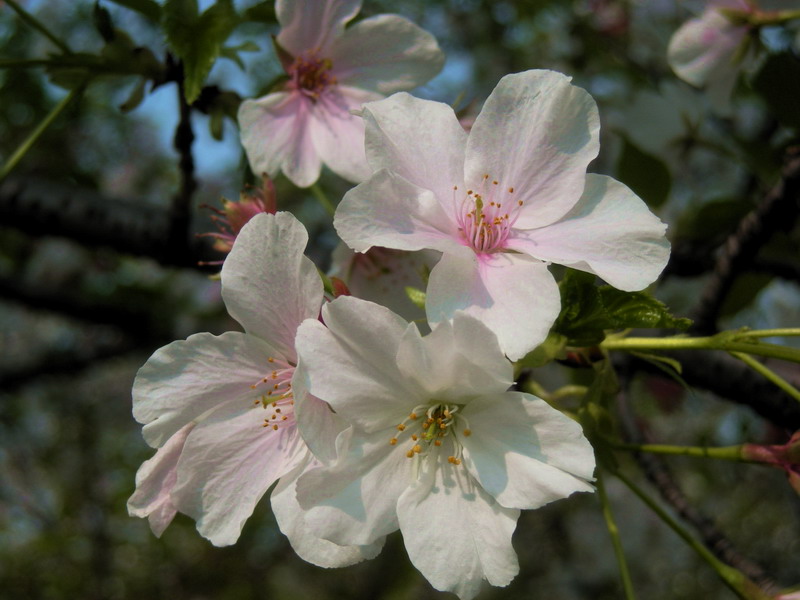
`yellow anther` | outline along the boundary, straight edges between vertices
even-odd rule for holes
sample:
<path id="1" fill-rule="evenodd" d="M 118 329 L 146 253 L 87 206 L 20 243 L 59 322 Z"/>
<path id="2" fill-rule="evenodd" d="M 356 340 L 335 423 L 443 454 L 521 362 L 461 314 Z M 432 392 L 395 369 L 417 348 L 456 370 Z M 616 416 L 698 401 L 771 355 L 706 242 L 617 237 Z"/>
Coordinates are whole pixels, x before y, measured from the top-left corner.
<path id="1" fill-rule="evenodd" d="M 492 182 L 494 185 L 498 185 L 498 181 L 497 180 L 493 180 Z"/>
<path id="2" fill-rule="evenodd" d="M 389 440 L 390 445 L 396 445 L 398 441 L 396 437 L 395 439 L 394 437 Z"/>
<path id="3" fill-rule="evenodd" d="M 420 453 L 422 449 L 422 447 L 418 444 L 417 444 L 413 446 L 412 450 L 416 453 Z"/>
<path id="4" fill-rule="evenodd" d="M 441 440 L 437 439 L 435 440 L 434 441 L 434 445 L 438 447 L 441 446 L 442 443 Z"/>
<path id="5" fill-rule="evenodd" d="M 465 436 L 470 436 L 472 432 L 471 431 L 470 429 L 464 429 L 463 434 Z"/>
<path id="6" fill-rule="evenodd" d="M 509 187 L 508 190 L 509 193 L 514 193 L 514 189 L 513 187 Z"/>
<path id="7" fill-rule="evenodd" d="M 398 430 L 400 431 L 404 431 L 406 428 L 407 427 L 403 424 L 399 424 L 397 427 Z"/>
<path id="8" fill-rule="evenodd" d="M 273 424 L 272 426 L 273 430 L 278 430 L 278 428 L 279 428 L 277 424 Z"/>
<path id="9" fill-rule="evenodd" d="M 416 413 L 412 412 L 409 416 L 410 419 L 415 420 L 419 417 L 418 416 Z"/>
<path id="10" fill-rule="evenodd" d="M 406 454 L 406 457 L 411 458 L 415 455 L 414 454 L 413 450 L 409 450 Z"/>
<path id="11" fill-rule="evenodd" d="M 418 440 L 418 436 L 416 434 L 412 434 L 412 440 L 416 441 Z"/>

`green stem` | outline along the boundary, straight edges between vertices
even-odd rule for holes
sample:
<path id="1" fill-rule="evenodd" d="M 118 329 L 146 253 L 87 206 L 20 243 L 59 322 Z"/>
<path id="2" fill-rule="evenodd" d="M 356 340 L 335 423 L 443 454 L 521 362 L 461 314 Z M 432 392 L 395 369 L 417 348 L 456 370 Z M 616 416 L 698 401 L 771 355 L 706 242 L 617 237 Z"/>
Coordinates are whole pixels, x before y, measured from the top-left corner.
<path id="1" fill-rule="evenodd" d="M 51 32 L 37 19 L 32 15 L 26 11 L 14 0 L 6 0 L 6 3 L 19 15 L 22 20 L 32 27 L 37 30 L 50 40 L 54 44 L 65 54 L 70 54 L 71 51 L 67 44 L 61 40 Z"/>
<path id="2" fill-rule="evenodd" d="M 311 191 L 316 198 L 329 215 L 333 216 L 335 213 L 335 208 L 317 182 L 310 187 Z"/>
<path id="3" fill-rule="evenodd" d="M 738 352 L 774 358 L 800 363 L 800 349 L 771 344 L 742 341 L 737 337 L 732 339 L 731 336 L 717 336 L 706 337 L 636 338 L 608 338 L 601 343 L 600 347 L 606 350 L 622 350 L 631 351 L 654 350 L 680 350 L 685 349 L 722 350 L 730 352 Z"/>
<path id="4" fill-rule="evenodd" d="M 615 449 L 666 455 L 687 456 L 703 458 L 710 458 L 743 462 L 751 462 L 742 457 L 742 445 L 722 447 L 675 446 L 671 445 L 651 444 L 641 444 L 623 443 L 607 440 Z"/>
<path id="5" fill-rule="evenodd" d="M 765 365 L 746 354 L 738 352 L 731 352 L 732 355 L 746 364 L 785 392 L 800 402 L 800 390 L 784 379 Z"/>
<path id="6" fill-rule="evenodd" d="M 707 548 L 697 540 L 678 522 L 631 480 L 620 472 L 615 472 L 616 476 L 654 512 L 704 560 L 712 567 L 727 586 L 742 600 L 767 600 L 771 599 L 757 585 L 736 569 L 722 562 Z"/>
<path id="7" fill-rule="evenodd" d="M 573 396 L 583 397 L 587 392 L 589 387 L 580 385 L 565 385 L 550 394 L 550 400 L 556 401 L 566 397 Z"/>
<path id="8" fill-rule="evenodd" d="M 36 128 L 19 146 L 0 169 L 0 181 L 1 183 L 36 142 L 42 134 L 63 111 L 75 97 L 79 95 L 83 90 L 84 85 L 80 85 L 70 91 L 51 111 L 39 124 Z"/>
<path id="9" fill-rule="evenodd" d="M 602 506 L 602 512 L 611 538 L 612 544 L 617 561 L 621 580 L 625 595 L 626 600 L 635 600 L 635 596 L 630 574 L 619 534 L 618 528 L 614 520 L 609 501 L 605 490 L 602 475 L 598 472 L 596 483 L 600 501 Z"/>
<path id="10" fill-rule="evenodd" d="M 739 334 L 740 337 L 753 337 L 757 338 L 768 337 L 789 337 L 800 336 L 800 328 L 780 328 L 778 329 L 748 330 L 741 331 Z"/>
<path id="11" fill-rule="evenodd" d="M 33 68 L 52 65 L 54 61 L 47 59 L 12 59 L 0 58 L 0 68 Z"/>

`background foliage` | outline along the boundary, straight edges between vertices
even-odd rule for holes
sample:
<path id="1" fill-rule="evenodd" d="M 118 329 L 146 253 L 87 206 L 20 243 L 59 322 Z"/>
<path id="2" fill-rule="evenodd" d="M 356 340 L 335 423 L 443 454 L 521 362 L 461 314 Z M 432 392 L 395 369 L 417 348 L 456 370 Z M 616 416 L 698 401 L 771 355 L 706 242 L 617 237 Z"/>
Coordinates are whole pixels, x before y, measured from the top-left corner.
<path id="1" fill-rule="evenodd" d="M 115 0 L 58 2 L 16 0 L 55 40 L 0 1 L 0 154 L 5 166 L 54 107 L 63 108 L 14 168 L 0 173 L 0 536 L 0 589 L 11 598 L 441 598 L 407 562 L 400 537 L 392 536 L 379 559 L 333 572 L 307 565 L 293 554 L 263 501 L 235 547 L 217 549 L 196 534 L 192 520 L 180 517 L 156 540 L 143 520 L 128 518 L 125 506 L 138 466 L 151 454 L 130 414 L 130 387 L 137 369 L 158 346 L 197 331 L 221 332 L 237 326 L 226 315 L 212 269 L 196 263 L 220 258 L 197 233 L 213 230 L 205 204 L 218 206 L 220 196 L 236 198 L 243 184 L 253 181 L 238 143 L 234 117 L 240 99 L 262 94 L 281 71 L 268 38 L 276 29 L 272 2 Z M 779 327 L 799 322 L 797 200 L 798 84 L 797 32 L 790 26 L 764 30 L 761 38 L 768 51 L 755 70 L 741 79 L 731 114 L 714 114 L 702 94 L 675 78 L 664 58 L 669 37 L 690 15 L 691 4 L 669 0 L 407 1 L 366 0 L 361 16 L 398 11 L 435 34 L 447 55 L 445 71 L 416 94 L 454 104 L 465 117 L 473 115 L 501 76 L 529 68 L 549 68 L 565 72 L 597 99 L 603 124 L 601 154 L 590 169 L 626 181 L 669 224 L 674 256 L 654 292 L 676 315 L 693 317 L 695 333 L 736 326 Z M 683 381 L 668 376 L 651 362 L 621 357 L 617 364 L 621 389 L 612 408 L 632 439 L 691 445 L 779 443 L 800 426 L 800 411 L 739 364 L 699 353 L 683 356 Z M 623 455 L 620 463 L 646 488 L 660 477 L 670 510 L 683 516 L 707 542 L 718 532 L 761 576 L 784 585 L 800 583 L 800 503 L 778 469 L 681 457 L 636 466 Z M 506 589 L 487 588 L 480 598 L 608 599 L 621 597 L 616 564 L 596 496 L 580 495 L 522 515 L 515 538 L 522 574 Z M 655 600 L 733 598 L 714 573 L 616 479 L 605 481 L 639 597 Z M 312 193 L 277 179 L 278 207 L 293 211 L 311 231 L 310 255 L 324 269 L 335 240 L 328 216 Z M 521 374 L 547 389 L 590 382 L 591 369 L 553 364 Z M 320 186 L 336 202 L 349 186 L 326 172 Z M 721 260 L 735 243 L 746 244 L 743 256 L 726 270 Z M 775 364 L 786 379 L 800 383 L 797 365 Z M 743 234 L 749 219 L 758 225 L 756 235 Z M 442 536 L 459 523 L 441 523 Z"/>

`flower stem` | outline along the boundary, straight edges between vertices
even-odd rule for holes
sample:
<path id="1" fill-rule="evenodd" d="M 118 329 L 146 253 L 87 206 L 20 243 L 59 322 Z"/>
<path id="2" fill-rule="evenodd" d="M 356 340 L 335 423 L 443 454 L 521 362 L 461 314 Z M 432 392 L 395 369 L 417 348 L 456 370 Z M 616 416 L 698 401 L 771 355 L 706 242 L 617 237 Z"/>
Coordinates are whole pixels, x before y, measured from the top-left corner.
<path id="1" fill-rule="evenodd" d="M 329 215 L 333 216 L 335 212 L 335 208 L 327 196 L 318 183 L 314 183 L 310 188 L 312 193 Z"/>
<path id="2" fill-rule="evenodd" d="M 68 106 L 71 101 L 83 91 L 83 85 L 80 85 L 70 91 L 51 111 L 39 124 L 33 132 L 23 141 L 0 169 L 0 182 L 2 182 L 31 148 L 43 133 L 61 113 Z"/>
<path id="3" fill-rule="evenodd" d="M 598 470 L 598 474 L 596 483 L 600 501 L 602 506 L 602 511 L 611 539 L 620 572 L 620 576 L 626 600 L 635 600 L 635 595 L 627 563 L 619 534 L 618 528 L 614 520 L 609 501 L 605 489 L 602 477 Z"/>
<path id="4" fill-rule="evenodd" d="M 787 337 L 800 336 L 800 328 L 780 328 L 778 329 L 748 330 L 744 330 L 739 333 L 739 337 L 753 337 L 757 338 L 768 337 Z"/>
<path id="5" fill-rule="evenodd" d="M 800 363 L 800 349 L 773 344 L 760 343 L 741 340 L 738 334 L 734 337 L 728 334 L 705 337 L 633 338 L 608 338 L 599 344 L 601 348 L 607 350 L 624 350 L 631 351 L 654 350 L 678 350 L 689 349 L 722 350 L 730 352 L 738 352 L 780 359 Z"/>
<path id="6" fill-rule="evenodd" d="M 688 456 L 703 458 L 710 458 L 743 462 L 750 462 L 742 456 L 742 445 L 721 447 L 677 446 L 670 445 L 652 444 L 643 444 L 623 443 L 610 441 L 611 445 L 616 449 L 637 452 L 646 452 L 654 454 Z"/>
<path id="7" fill-rule="evenodd" d="M 770 596 L 766 595 L 758 586 L 738 570 L 720 561 L 701 543 L 697 540 L 677 521 L 630 479 L 619 471 L 614 474 L 636 495 L 666 524 L 677 534 L 704 560 L 712 567 L 727 586 L 742 600 L 769 600 Z"/>
<path id="8" fill-rule="evenodd" d="M 71 54 L 71 51 L 67 44 L 60 39 L 47 29 L 41 22 L 28 12 L 21 7 L 15 0 L 6 0 L 6 2 L 20 17 L 23 21 L 33 28 L 37 30 L 45 36 L 65 54 Z"/>
<path id="9" fill-rule="evenodd" d="M 800 402 L 800 391 L 794 386 L 765 365 L 747 354 L 736 352 L 731 352 L 731 355 L 742 361 L 754 370 L 763 376 L 785 392 Z"/>

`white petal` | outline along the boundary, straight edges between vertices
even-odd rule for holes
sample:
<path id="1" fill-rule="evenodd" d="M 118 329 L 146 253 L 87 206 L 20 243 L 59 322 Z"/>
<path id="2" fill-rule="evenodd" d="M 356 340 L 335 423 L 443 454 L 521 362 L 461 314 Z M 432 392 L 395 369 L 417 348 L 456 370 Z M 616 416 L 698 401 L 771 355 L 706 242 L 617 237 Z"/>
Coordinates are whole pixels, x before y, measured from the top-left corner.
<path id="1" fill-rule="evenodd" d="M 593 487 L 586 481 L 592 479 L 595 465 L 593 449 L 583 434 L 579 424 L 534 396 L 518 392 L 509 392 L 476 399 L 464 408 L 463 414 L 471 425 L 471 435 L 458 437 L 464 448 L 464 464 L 487 492 L 496 498 L 503 506 L 524 509 L 537 508 L 551 501 L 566 497 L 577 491 L 593 491 Z"/>
<path id="2" fill-rule="evenodd" d="M 364 126 L 363 119 L 350 111 L 360 109 L 363 104 L 381 97 L 376 94 L 350 87 L 336 86 L 323 93 L 314 105 L 311 113 L 313 121 L 311 127 L 311 137 L 315 148 L 324 164 L 341 177 L 356 183 L 363 181 L 372 173 L 365 156 Z"/>
<path id="3" fill-rule="evenodd" d="M 277 0 L 275 8 L 277 19 L 282 27 L 277 39 L 280 45 L 296 57 L 305 51 L 318 50 L 325 58 L 329 54 L 332 41 L 343 33 L 345 24 L 357 14 L 361 7 L 361 0 L 327 0 L 323 2 L 316 0 Z"/>
<path id="4" fill-rule="evenodd" d="M 156 453 L 154 457 L 144 462 L 136 473 L 136 489 L 127 502 L 128 511 L 131 516 L 147 517 L 151 528 L 154 534 L 159 537 L 174 518 L 177 511 L 171 499 L 171 493 L 177 480 L 177 463 L 183 449 L 186 438 L 193 428 L 195 423 L 189 423 L 173 435 Z"/>
<path id="5" fill-rule="evenodd" d="M 558 222 L 540 229 L 518 232 L 520 238 L 509 241 L 510 247 L 538 258 L 596 274 L 613 286 L 626 291 L 640 290 L 657 279 L 669 259 L 670 245 L 665 236 L 666 225 L 653 215 L 644 202 L 623 184 L 607 176 L 588 174 L 583 196 L 573 210 Z"/>
<path id="6" fill-rule="evenodd" d="M 367 159 L 374 172 L 385 167 L 420 188 L 433 191 L 438 201 L 449 211 L 453 211 L 452 204 L 462 196 L 454 194 L 454 185 L 463 191 L 464 171 L 464 155 L 467 137 L 452 108 L 446 104 L 416 98 L 406 93 L 397 93 L 386 99 L 365 105 L 363 112 L 366 128 L 366 147 Z"/>
<path id="7" fill-rule="evenodd" d="M 501 348 L 511 360 L 517 360 L 544 340 L 560 311 L 560 296 L 557 285 L 544 263 L 524 255 L 507 253 L 478 255 L 465 247 L 461 253 L 446 253 L 431 273 L 426 298 L 426 309 L 429 321 L 434 323 L 453 318 L 459 309 L 482 321 L 498 338 Z"/>
<path id="8" fill-rule="evenodd" d="M 281 170 L 297 187 L 308 187 L 318 180 L 321 170 L 321 160 L 314 146 L 310 131 L 313 106 L 312 100 L 299 92 L 276 92 L 255 100 L 245 100 L 240 106 L 238 114 L 241 140 L 247 155 L 252 171 L 258 175 L 265 173 L 274 178 Z"/>
<path id="9" fill-rule="evenodd" d="M 401 341 L 397 354 L 397 364 L 400 371 L 410 380 L 416 381 L 424 391 L 424 397 L 464 404 L 465 399 L 480 395 L 505 391 L 513 383 L 513 368 L 500 349 L 495 335 L 478 320 L 462 313 L 457 313 L 453 322 L 445 321 L 434 328 L 433 332 L 423 338 L 416 328 L 409 328 Z"/>
<path id="10" fill-rule="evenodd" d="M 271 495 L 271 505 L 280 530 L 287 536 L 294 551 L 302 559 L 315 565 L 327 568 L 347 566 L 376 557 L 381 551 L 385 538 L 380 538 L 372 544 L 364 546 L 341 546 L 314 535 L 305 522 L 305 512 L 296 501 L 296 486 L 297 478 L 306 467 L 301 467 L 294 472 L 281 478 Z"/>
<path id="11" fill-rule="evenodd" d="M 297 486 L 297 498 L 300 505 L 306 512 L 306 522 L 313 534 L 341 545 L 368 545 L 397 529 L 396 505 L 398 499 L 411 481 L 413 461 L 405 456 L 406 449 L 388 443 L 396 430 L 388 429 L 369 434 L 349 429 L 340 436 L 340 458 L 336 465 L 310 470 L 300 477 Z"/>
<path id="12" fill-rule="evenodd" d="M 462 466 L 451 465 L 444 458 L 446 452 L 440 452 L 438 456 L 429 456 L 418 482 L 399 498 L 397 510 L 405 545 L 411 561 L 437 590 L 454 592 L 463 600 L 469 600 L 478 594 L 483 579 L 496 586 L 507 586 L 520 569 L 511 541 L 519 514 L 518 510 L 502 507 L 477 484 Z"/>
<path id="13" fill-rule="evenodd" d="M 333 64 L 333 73 L 339 81 L 357 87 L 378 92 L 384 95 L 403 90 L 410 90 L 427 82 L 440 71 L 444 63 L 444 56 L 433 36 L 407 19 L 396 15 L 378 15 L 360 21 L 349 28 L 332 45 L 330 58 Z"/>
<path id="14" fill-rule="evenodd" d="M 144 424 L 143 435 L 148 444 L 157 448 L 188 423 L 197 420 L 207 413 L 229 403 L 252 403 L 254 395 L 251 385 L 259 382 L 269 369 L 268 356 L 280 356 L 275 349 L 256 337 L 236 332 L 229 332 L 219 336 L 203 333 L 190 336 L 187 340 L 174 342 L 156 351 L 137 374 L 133 387 L 133 415 L 137 421 Z"/>
<path id="15" fill-rule="evenodd" d="M 244 226 L 222 268 L 222 295 L 229 313 L 251 334 L 267 341 L 278 349 L 283 357 L 291 361 L 295 361 L 294 340 L 297 327 L 305 318 L 318 318 L 323 296 L 323 286 L 316 267 L 303 253 L 309 237 L 303 225 L 290 213 L 280 212 L 274 215 L 268 214 L 257 215 Z"/>
<path id="16" fill-rule="evenodd" d="M 304 366 L 301 361 L 295 371 L 292 381 L 292 388 L 294 400 L 295 419 L 301 436 L 304 440 L 312 453 L 319 461 L 326 464 L 333 462 L 336 458 L 336 438 L 348 425 L 340 416 L 333 412 L 328 403 L 308 394 L 306 388 L 307 378 L 304 371 Z"/>
<path id="17" fill-rule="evenodd" d="M 347 192 L 337 209 L 334 220 L 336 231 L 345 243 L 358 252 L 365 252 L 374 246 L 413 251 L 427 248 L 442 251 L 457 246 L 457 227 L 444 211 L 431 191 L 416 186 L 391 171 L 382 169 L 365 182 Z"/>
<path id="18" fill-rule="evenodd" d="M 485 103 L 470 132 L 466 150 L 465 183 L 474 189 L 479 189 L 485 174 L 492 180 L 497 180 L 503 189 L 514 187 L 516 198 L 525 202 L 516 226 L 525 228 L 542 226 L 553 222 L 568 212 L 581 196 L 587 164 L 597 156 L 599 148 L 599 119 L 596 104 L 586 91 L 570 84 L 570 78 L 552 71 L 533 70 L 503 77 Z"/>
<path id="19" fill-rule="evenodd" d="M 305 388 L 312 394 L 329 403 L 338 414 L 370 431 L 395 425 L 404 419 L 416 403 L 414 399 L 417 390 L 398 372 L 395 358 L 400 340 L 409 325 L 401 318 L 384 307 L 352 297 L 343 296 L 324 306 L 323 315 L 327 328 L 317 321 L 307 320 L 298 330 L 297 347 L 306 378 Z"/>
<path id="20" fill-rule="evenodd" d="M 294 425 L 277 429 L 262 427 L 265 412 L 262 406 L 255 407 L 250 402 L 240 407 L 233 405 L 219 410 L 197 425 L 188 438 L 178 465 L 178 480 L 173 492 L 173 501 L 178 510 L 197 520 L 197 530 L 215 545 L 226 546 L 236 542 L 246 521 L 265 492 L 279 477 L 295 469 L 309 454 Z"/>

